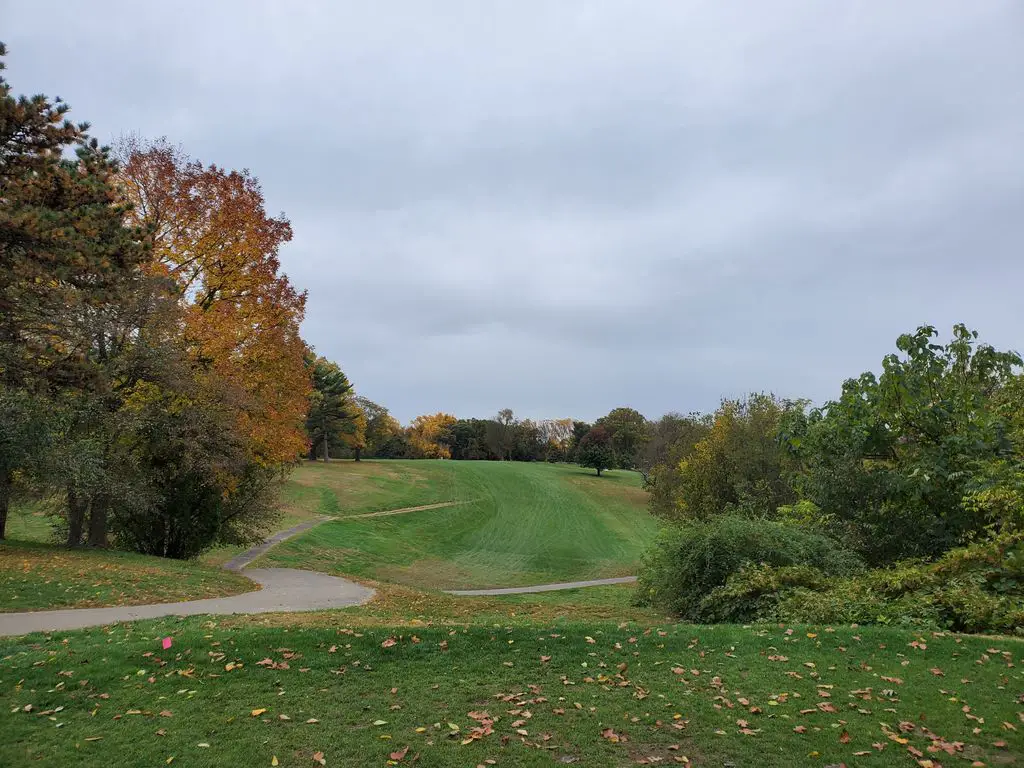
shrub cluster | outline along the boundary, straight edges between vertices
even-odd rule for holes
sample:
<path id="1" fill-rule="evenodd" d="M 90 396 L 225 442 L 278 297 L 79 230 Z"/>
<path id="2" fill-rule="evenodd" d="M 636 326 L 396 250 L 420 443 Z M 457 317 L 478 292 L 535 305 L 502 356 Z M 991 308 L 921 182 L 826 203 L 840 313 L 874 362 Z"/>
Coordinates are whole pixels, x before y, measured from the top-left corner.
<path id="1" fill-rule="evenodd" d="M 1024 585 L 1021 542 L 1024 535 L 1024 379 L 1021 356 L 977 342 L 977 333 L 957 324 L 947 345 L 935 343 L 936 330 L 928 325 L 897 339 L 898 353 L 885 357 L 880 376 L 867 372 L 845 383 L 840 398 L 820 408 L 763 395 L 721 404 L 703 438 L 682 440 L 664 455 L 671 458 L 651 470 L 652 510 L 669 525 L 645 560 L 640 599 L 695 622 L 909 623 L 965 631 L 1020 631 L 1024 623 Z"/>
<path id="2" fill-rule="evenodd" d="M 687 620 L 702 623 L 743 619 L 722 615 L 713 597 L 715 589 L 723 587 L 749 564 L 763 564 L 775 567 L 810 566 L 814 574 L 843 575 L 856 573 L 864 567 L 859 558 L 823 534 L 788 523 L 725 515 L 705 521 L 693 521 L 664 529 L 656 542 L 646 555 L 639 581 L 639 594 L 642 601 L 678 615 Z"/>
<path id="3" fill-rule="evenodd" d="M 729 577 L 726 584 L 710 590 L 701 602 L 709 608 L 703 612 L 705 620 L 732 622 L 773 621 L 822 624 L 845 623 L 928 626 L 962 632 L 994 631 L 1024 634 L 1024 533 L 1003 535 L 951 551 L 935 562 L 905 561 L 888 568 L 873 569 L 849 576 L 830 576 L 821 569 L 805 565 L 777 566 L 750 562 Z"/>

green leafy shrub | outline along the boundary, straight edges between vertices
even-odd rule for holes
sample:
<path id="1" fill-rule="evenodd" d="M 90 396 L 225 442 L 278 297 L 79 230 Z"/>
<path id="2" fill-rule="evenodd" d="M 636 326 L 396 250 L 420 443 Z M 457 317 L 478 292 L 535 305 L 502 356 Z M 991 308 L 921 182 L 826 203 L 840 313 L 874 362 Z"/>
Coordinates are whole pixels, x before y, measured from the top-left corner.
<path id="1" fill-rule="evenodd" d="M 704 600 L 715 588 L 725 586 L 729 577 L 740 572 L 743 567 L 752 564 L 764 564 L 774 566 L 812 566 L 824 574 L 834 575 L 855 573 L 862 567 L 859 558 L 831 539 L 819 533 L 784 523 L 726 515 L 664 529 L 644 559 L 639 580 L 639 599 L 645 603 L 674 613 L 690 621 L 721 621 L 714 606 Z"/>
<path id="2" fill-rule="evenodd" d="M 1021 473 L 1021 407 L 1024 402 L 1020 355 L 979 343 L 977 333 L 957 324 L 947 345 L 936 343 L 937 329 L 926 325 L 897 339 L 898 353 L 885 357 L 880 375 L 869 372 L 845 382 L 840 399 L 808 412 L 791 408 L 781 419 L 780 434 L 799 466 L 791 479 L 800 498 L 815 503 L 834 532 L 874 566 L 887 566 L 908 558 L 934 559 L 984 533 L 988 526 L 1007 527 L 1021 520 L 1024 483 Z"/>
<path id="3" fill-rule="evenodd" d="M 826 624 L 876 624 L 926 626 L 966 632 L 1013 632 L 1024 635 L 1024 534 L 1015 532 L 951 551 L 935 562 L 906 561 L 891 568 L 877 569 L 847 577 L 830 577 L 817 568 L 802 567 L 753 566 L 742 568 L 704 598 L 699 612 L 713 621 L 749 622 L 760 621 Z"/>

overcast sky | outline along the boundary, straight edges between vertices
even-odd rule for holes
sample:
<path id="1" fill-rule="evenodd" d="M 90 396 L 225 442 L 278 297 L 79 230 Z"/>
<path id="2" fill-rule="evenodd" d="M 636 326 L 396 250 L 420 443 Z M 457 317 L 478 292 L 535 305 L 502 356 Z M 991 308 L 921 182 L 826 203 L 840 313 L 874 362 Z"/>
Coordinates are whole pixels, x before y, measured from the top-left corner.
<path id="1" fill-rule="evenodd" d="M 406 421 L 425 411 L 487 417 L 506 405 L 520 416 L 593 418 L 625 404 L 653 417 L 670 410 L 712 409 L 720 398 L 760 389 L 822 401 L 836 395 L 844 378 L 877 368 L 898 334 L 929 322 L 944 330 L 963 320 L 999 347 L 1024 348 L 1024 5 L 1017 0 L 603 2 L 557 0 L 256 3 L 248 0 L 165 3 L 0 0 L 0 38 L 9 44 L 7 77 L 17 91 L 62 95 L 102 141 L 129 131 L 169 139 L 200 160 L 252 171 L 262 180 L 270 212 L 289 216 L 296 238 L 281 253 L 286 272 L 310 296 L 304 335 L 319 353 L 339 362 L 361 392 Z"/>

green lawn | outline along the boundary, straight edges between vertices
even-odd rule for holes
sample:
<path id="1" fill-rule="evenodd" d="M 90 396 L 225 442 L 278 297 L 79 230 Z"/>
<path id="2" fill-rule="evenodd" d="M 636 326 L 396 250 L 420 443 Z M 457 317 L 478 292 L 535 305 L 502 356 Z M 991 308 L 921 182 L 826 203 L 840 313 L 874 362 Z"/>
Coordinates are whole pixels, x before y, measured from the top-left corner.
<path id="1" fill-rule="evenodd" d="M 544 625 L 350 629 L 339 619 L 330 627 L 261 627 L 234 616 L 231 620 L 173 619 L 0 641 L 0 763 L 91 766 L 186 765 L 317 766 L 453 765 L 544 766 L 569 763 L 587 767 L 693 763 L 699 766 L 906 766 L 928 758 L 935 765 L 1018 765 L 1024 752 L 1024 673 L 1021 641 L 913 633 L 894 629 L 754 628 L 561 623 Z M 172 636 L 172 649 L 162 651 L 160 637 Z"/>
<path id="2" fill-rule="evenodd" d="M 297 486 L 307 498 L 348 499 L 348 484 L 377 488 L 363 505 L 352 503 L 333 511 L 338 515 L 446 501 L 466 502 L 457 506 L 393 516 L 331 521 L 271 550 L 257 565 L 304 568 L 426 588 L 506 586 L 633 574 L 641 554 L 656 533 L 657 524 L 645 509 L 646 497 L 634 472 L 610 473 L 601 479 L 574 466 L 503 462 L 391 461 L 305 465 L 296 472 L 289 487 L 294 499 Z M 407 477 L 414 472 L 420 479 L 400 493 L 395 478 Z"/>
<path id="3" fill-rule="evenodd" d="M 39 543 L 8 540 L 0 543 L 0 611 L 11 612 L 76 607 L 80 608 L 167 602 L 231 595 L 253 590 L 257 586 L 243 576 L 193 562 L 179 561 L 114 551 L 74 550 Z"/>

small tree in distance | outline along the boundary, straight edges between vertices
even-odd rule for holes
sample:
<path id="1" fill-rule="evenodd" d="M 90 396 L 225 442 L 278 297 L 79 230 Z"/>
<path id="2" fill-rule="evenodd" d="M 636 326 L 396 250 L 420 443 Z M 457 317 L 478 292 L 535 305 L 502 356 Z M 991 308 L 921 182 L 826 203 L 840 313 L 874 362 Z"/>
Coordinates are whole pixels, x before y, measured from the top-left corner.
<path id="1" fill-rule="evenodd" d="M 612 443 L 610 432 L 604 426 L 594 426 L 581 438 L 577 452 L 577 461 L 582 466 L 595 469 L 599 478 L 603 470 L 614 467 L 616 458 Z"/>

